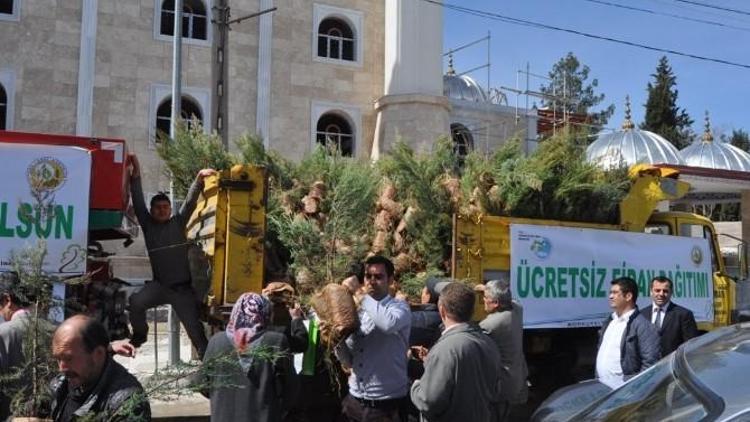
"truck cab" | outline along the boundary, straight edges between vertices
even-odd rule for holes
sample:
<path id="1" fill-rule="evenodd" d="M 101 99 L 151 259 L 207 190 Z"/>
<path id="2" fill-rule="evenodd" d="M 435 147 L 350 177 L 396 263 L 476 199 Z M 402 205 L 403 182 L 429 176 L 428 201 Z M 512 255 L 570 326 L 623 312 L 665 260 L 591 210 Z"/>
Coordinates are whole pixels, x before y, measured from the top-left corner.
<path id="1" fill-rule="evenodd" d="M 708 218 L 698 215 L 685 212 L 660 212 L 652 214 L 644 230 L 648 234 L 660 234 L 676 236 L 704 238 L 708 240 L 711 253 L 711 264 L 713 275 L 714 305 L 714 323 L 699 323 L 699 328 L 706 331 L 733 323 L 736 315 L 736 282 L 727 272 L 724 260 L 720 252 L 717 233 L 713 224 Z M 746 265 L 742 259 L 740 266 Z M 747 273 L 742 269 L 740 273 Z"/>

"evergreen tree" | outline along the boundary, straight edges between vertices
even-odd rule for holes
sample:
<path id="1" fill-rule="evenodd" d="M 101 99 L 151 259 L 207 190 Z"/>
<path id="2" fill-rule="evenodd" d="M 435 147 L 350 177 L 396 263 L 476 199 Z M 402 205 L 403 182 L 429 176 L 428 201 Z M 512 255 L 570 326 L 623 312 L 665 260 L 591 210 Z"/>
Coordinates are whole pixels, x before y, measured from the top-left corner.
<path id="1" fill-rule="evenodd" d="M 611 104 L 597 113 L 591 110 L 605 100 L 605 94 L 596 94 L 595 90 L 598 86 L 598 80 L 595 78 L 588 82 L 590 68 L 586 65 L 582 65 L 574 53 L 570 52 L 557 62 L 549 73 L 550 80 L 548 84 L 540 87 L 541 92 L 547 96 L 542 101 L 542 105 L 560 113 L 565 112 L 589 115 L 591 123 L 596 126 L 601 126 L 605 125 L 614 112 L 615 106 Z"/>
<path id="2" fill-rule="evenodd" d="M 657 66 L 656 73 L 651 75 L 654 79 L 653 83 L 649 82 L 647 87 L 648 95 L 645 118 L 640 128 L 659 134 L 668 140 L 680 150 L 689 145 L 693 137 L 690 127 L 693 121 L 684 109 L 680 109 L 677 105 L 678 92 L 676 88 L 676 78 L 666 56 L 662 56 Z"/>
<path id="3" fill-rule="evenodd" d="M 747 152 L 750 152 L 750 134 L 741 128 L 737 130 L 733 130 L 730 138 L 729 139 L 729 143 Z"/>

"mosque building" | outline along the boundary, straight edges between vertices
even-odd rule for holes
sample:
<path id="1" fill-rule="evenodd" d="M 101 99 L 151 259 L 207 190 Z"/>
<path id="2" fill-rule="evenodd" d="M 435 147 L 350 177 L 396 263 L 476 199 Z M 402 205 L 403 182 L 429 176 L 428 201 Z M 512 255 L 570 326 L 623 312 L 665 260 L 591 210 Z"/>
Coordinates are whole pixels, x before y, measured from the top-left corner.
<path id="1" fill-rule="evenodd" d="M 319 144 L 334 144 L 346 155 L 376 159 L 401 139 L 420 151 L 428 150 L 439 136 L 453 136 L 456 153 L 489 152 L 513 136 L 532 142 L 536 139 L 536 115 L 503 103 L 501 95 L 492 95 L 467 74 L 458 73 L 444 55 L 443 36 L 444 24 L 442 7 L 420 0 L 183 0 L 182 113 L 200 120 L 205 130 L 222 132 L 229 148 L 233 148 L 232 140 L 245 133 L 260 135 L 267 148 L 298 160 Z M 167 189 L 163 165 L 155 151 L 158 130 L 169 132 L 171 105 L 172 40 L 174 29 L 174 0 L 82 0 L 78 1 L 0 0 L 0 129 L 124 139 L 141 160 L 147 192 Z M 221 23 L 275 7 L 275 11 L 234 23 L 227 32 Z"/>

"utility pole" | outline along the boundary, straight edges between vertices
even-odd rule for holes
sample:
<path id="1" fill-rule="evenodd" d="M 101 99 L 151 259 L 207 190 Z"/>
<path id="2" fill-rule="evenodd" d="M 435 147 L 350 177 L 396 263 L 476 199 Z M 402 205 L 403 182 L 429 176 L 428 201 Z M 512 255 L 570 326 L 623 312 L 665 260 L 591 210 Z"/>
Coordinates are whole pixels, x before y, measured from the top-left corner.
<path id="1" fill-rule="evenodd" d="M 216 36 L 212 54 L 212 80 L 214 89 L 212 95 L 213 99 L 212 104 L 213 126 L 220 137 L 225 148 L 228 149 L 228 56 L 228 42 L 231 25 L 275 11 L 276 7 L 263 10 L 234 19 L 230 19 L 231 15 L 231 10 L 227 0 L 216 0 L 213 9 L 213 17 L 212 22 Z"/>
<path id="2" fill-rule="evenodd" d="M 181 70 L 182 48 L 182 24 L 183 4 L 183 0 L 175 0 L 174 5 L 173 57 L 172 74 L 172 99 L 171 116 L 170 137 L 173 142 L 177 132 L 177 126 L 181 117 Z M 180 360 L 180 322 L 175 311 L 171 305 L 168 318 L 169 344 L 169 364 L 177 364 Z M 174 204 L 174 183 L 173 178 L 170 178 L 170 195 L 171 203 Z M 154 344 L 157 349 L 159 344 Z"/>

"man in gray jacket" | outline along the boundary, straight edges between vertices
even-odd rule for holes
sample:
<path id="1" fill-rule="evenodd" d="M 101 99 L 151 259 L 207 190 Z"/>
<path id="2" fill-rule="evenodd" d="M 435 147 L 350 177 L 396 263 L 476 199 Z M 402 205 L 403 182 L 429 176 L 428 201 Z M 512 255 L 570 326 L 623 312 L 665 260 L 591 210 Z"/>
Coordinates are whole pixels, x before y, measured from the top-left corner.
<path id="1" fill-rule="evenodd" d="M 498 349 L 490 337 L 481 330 L 477 325 L 470 323 L 474 304 L 474 292 L 464 284 L 452 282 L 441 291 L 438 303 L 439 312 L 445 328 L 440 338 L 429 352 L 425 362 L 425 372 L 421 379 L 414 382 L 411 389 L 411 400 L 424 418 L 429 422 L 470 421 L 497 422 L 499 418 L 500 382 L 501 361 Z"/>
<path id="2" fill-rule="evenodd" d="M 0 378 L 7 377 L 0 381 L 0 422 L 10 418 L 10 408 L 12 393 L 19 381 L 10 377 L 24 363 L 23 344 L 23 336 L 30 320 L 27 308 L 31 305 L 29 299 L 21 290 L 17 274 L 13 272 L 2 272 L 0 276 L 0 316 L 4 322 L 0 323 Z"/>
<path id="3" fill-rule="evenodd" d="M 617 387 L 629 378 L 637 374 L 656 363 L 661 358 L 659 335 L 653 325 L 639 313 L 636 303 L 638 294 L 638 286 L 633 279 L 625 277 L 612 280 L 609 296 L 609 303 L 614 312 L 606 319 L 599 334 L 599 345 L 596 362 L 596 374 L 601 381 L 613 388 Z"/>
<path id="4" fill-rule="evenodd" d="M 146 310 L 166 303 L 171 305 L 184 325 L 188 335 L 200 358 L 202 358 L 208 342 L 198 315 L 198 302 L 192 287 L 188 258 L 188 247 L 185 230 L 188 221 L 196 205 L 198 197 L 203 187 L 203 178 L 216 173 L 214 169 L 204 169 L 199 172 L 188 193 L 182 206 L 176 215 L 172 216 L 171 202 L 165 194 L 157 194 L 150 200 L 150 210 L 146 209 L 142 191 L 140 166 L 135 155 L 130 155 L 131 173 L 130 177 L 131 195 L 136 216 L 144 234 L 153 274 L 153 281 L 146 284 L 144 288 L 131 296 L 129 310 L 133 333 L 131 343 L 134 347 L 138 347 L 146 341 L 148 330 L 146 319 Z"/>
<path id="5" fill-rule="evenodd" d="M 504 280 L 490 280 L 484 286 L 484 309 L 488 314 L 486 318 L 479 323 L 480 327 L 486 331 L 495 343 L 500 352 L 502 365 L 501 378 L 501 405 L 504 415 L 503 420 L 508 420 L 511 405 L 522 405 L 527 402 L 528 392 L 527 380 L 528 370 L 523 351 L 523 309 L 520 304 L 513 302 L 509 283 Z"/>

